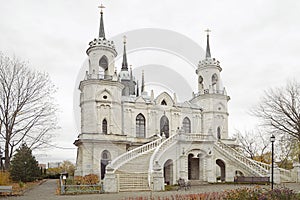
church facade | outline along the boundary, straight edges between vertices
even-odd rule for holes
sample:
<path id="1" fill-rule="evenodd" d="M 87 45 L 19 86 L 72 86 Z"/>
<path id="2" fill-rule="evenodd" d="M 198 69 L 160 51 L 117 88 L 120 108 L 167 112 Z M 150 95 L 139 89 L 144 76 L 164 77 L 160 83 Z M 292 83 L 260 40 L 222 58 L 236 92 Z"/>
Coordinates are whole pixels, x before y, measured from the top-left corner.
<path id="1" fill-rule="evenodd" d="M 105 192 L 112 192 L 138 190 L 164 190 L 165 184 L 175 184 L 179 178 L 200 183 L 206 182 L 211 183 L 219 181 L 233 182 L 236 176 L 242 175 L 249 176 L 269 176 L 269 165 L 251 161 L 231 147 L 236 143 L 228 137 L 228 109 L 227 104 L 230 99 L 221 83 L 221 73 L 222 69 L 218 60 L 211 57 L 209 41 L 209 34 L 207 38 L 206 57 L 200 60 L 195 74 L 198 78 L 198 89 L 189 101 L 181 102 L 177 101 L 176 95 L 164 92 L 155 97 L 153 91 L 146 91 L 143 74 L 140 87 L 128 66 L 126 50 L 126 38 L 124 41 L 123 60 L 120 72 L 115 71 L 115 60 L 117 53 L 113 41 L 108 40 L 105 35 L 103 19 L 103 12 L 101 12 L 99 36 L 89 43 L 89 47 L 86 51 L 89 62 L 89 69 L 86 73 L 85 79 L 80 82 L 81 132 L 74 143 L 77 147 L 77 156 L 75 176 L 83 176 L 89 174 L 98 174 L 103 182 Z"/>

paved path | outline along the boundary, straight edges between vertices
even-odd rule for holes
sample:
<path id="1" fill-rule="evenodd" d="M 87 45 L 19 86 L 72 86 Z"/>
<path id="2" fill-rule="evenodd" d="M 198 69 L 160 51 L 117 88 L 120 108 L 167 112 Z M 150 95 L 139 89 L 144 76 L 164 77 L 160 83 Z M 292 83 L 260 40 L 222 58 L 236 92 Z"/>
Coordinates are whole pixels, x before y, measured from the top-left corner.
<path id="1" fill-rule="evenodd" d="M 180 194 L 196 193 L 213 192 L 218 192 L 226 190 L 229 190 L 242 187 L 254 187 L 254 185 L 245 185 L 223 184 L 210 184 L 198 186 L 193 186 L 191 190 L 187 191 L 176 191 L 156 192 L 150 193 L 152 192 L 124 192 L 112 194 L 98 194 L 76 195 L 55 195 L 56 185 L 56 180 L 47 180 L 46 182 L 26 192 L 24 196 L 16 197 L 8 197 L 3 199 L 14 200 L 58 200 L 62 199 L 67 200 L 82 200 L 80 199 L 87 200 L 124 200 L 130 197 L 150 197 L 151 194 L 154 198 L 160 196 L 160 197 L 173 195 Z M 300 192 L 300 184 L 282 184 L 281 186 L 287 187 L 297 192 Z M 268 188 L 271 186 L 262 186 Z"/>

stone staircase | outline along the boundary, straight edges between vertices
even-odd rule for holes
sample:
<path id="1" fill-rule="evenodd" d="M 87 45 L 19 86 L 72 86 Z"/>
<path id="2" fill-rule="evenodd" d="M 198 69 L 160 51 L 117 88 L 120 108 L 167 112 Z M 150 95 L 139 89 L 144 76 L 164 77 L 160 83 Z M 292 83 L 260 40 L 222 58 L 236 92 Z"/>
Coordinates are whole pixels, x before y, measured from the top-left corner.
<path id="1" fill-rule="evenodd" d="M 131 150 L 121 155 L 112 161 L 107 167 L 107 172 L 115 174 L 118 180 L 118 191 L 142 191 L 149 190 L 148 173 L 147 174 L 150 158 L 155 149 L 160 145 L 162 141 L 162 137 L 158 136 L 158 139 Z"/>
<path id="2" fill-rule="evenodd" d="M 119 179 L 119 191 L 143 191 L 150 190 L 148 182 L 148 173 L 146 173 L 148 169 L 150 158 L 154 150 L 152 150 L 140 155 L 140 156 L 136 157 L 129 162 L 128 162 L 123 165 L 115 172 L 117 175 Z"/>

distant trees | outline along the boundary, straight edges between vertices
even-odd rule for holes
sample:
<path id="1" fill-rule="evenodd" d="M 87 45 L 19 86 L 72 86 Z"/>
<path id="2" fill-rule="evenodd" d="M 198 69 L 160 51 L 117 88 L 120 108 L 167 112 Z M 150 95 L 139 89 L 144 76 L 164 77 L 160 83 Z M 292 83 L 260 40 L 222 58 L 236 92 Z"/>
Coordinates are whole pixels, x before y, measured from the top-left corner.
<path id="1" fill-rule="evenodd" d="M 12 179 L 12 180 L 17 181 L 28 182 L 32 181 L 36 179 L 40 176 L 40 170 L 38 166 L 38 162 L 32 154 L 32 152 L 30 148 L 24 143 L 20 146 L 20 148 L 16 150 L 16 153 L 11 161 L 10 171 L 10 175 Z"/>
<path id="2" fill-rule="evenodd" d="M 14 150 L 23 143 L 26 143 L 30 149 L 38 148 L 45 145 L 50 141 L 52 129 L 53 130 L 57 128 L 57 122 L 56 113 L 57 109 L 52 96 L 55 91 L 55 88 L 47 74 L 38 72 L 30 69 L 25 62 L 22 62 L 15 58 L 10 58 L 0 53 L 0 141 L 4 147 L 5 169 L 9 169 L 10 163 Z"/>
<path id="3" fill-rule="evenodd" d="M 277 136 L 277 142 L 279 139 L 282 146 L 284 142 L 289 146 L 299 162 L 300 162 L 300 83 L 295 81 L 290 81 L 285 87 L 270 89 L 266 91 L 263 97 L 260 102 L 251 112 L 260 119 L 265 130 Z"/>

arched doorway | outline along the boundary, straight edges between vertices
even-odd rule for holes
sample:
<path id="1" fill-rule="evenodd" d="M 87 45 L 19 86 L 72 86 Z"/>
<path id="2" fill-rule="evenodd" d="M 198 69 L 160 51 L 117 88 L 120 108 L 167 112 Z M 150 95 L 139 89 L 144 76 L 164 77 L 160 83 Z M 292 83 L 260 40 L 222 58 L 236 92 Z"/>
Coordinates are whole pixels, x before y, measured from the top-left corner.
<path id="1" fill-rule="evenodd" d="M 166 161 L 164 165 L 164 182 L 168 185 L 172 185 L 173 183 L 173 161 L 170 159 Z"/>
<path id="2" fill-rule="evenodd" d="M 199 159 L 198 157 L 194 157 L 194 155 L 193 154 L 189 154 L 188 157 L 188 179 L 191 180 L 199 180 Z"/>
<path id="3" fill-rule="evenodd" d="M 165 115 L 161 117 L 160 122 L 160 132 L 161 136 L 163 132 L 164 133 L 167 139 L 169 136 L 169 121 L 168 119 Z"/>
<path id="4" fill-rule="evenodd" d="M 111 159 L 111 156 L 109 151 L 105 150 L 104 150 L 101 155 L 101 180 L 103 180 L 104 179 L 106 167 Z"/>
<path id="5" fill-rule="evenodd" d="M 225 176 L 226 173 L 224 172 L 226 172 L 224 160 L 223 162 L 221 159 L 217 159 L 216 162 L 216 164 L 220 167 L 218 168 L 217 169 L 217 177 L 220 177 L 220 179 L 223 183 L 224 182 L 226 177 Z"/>

